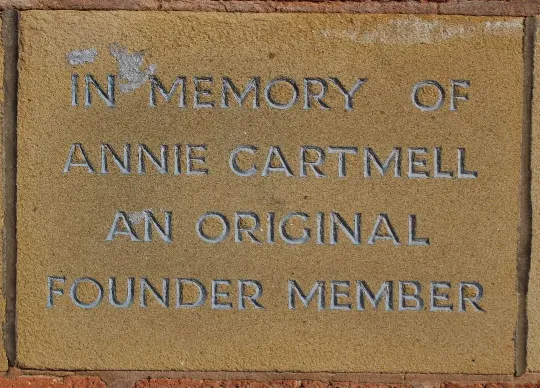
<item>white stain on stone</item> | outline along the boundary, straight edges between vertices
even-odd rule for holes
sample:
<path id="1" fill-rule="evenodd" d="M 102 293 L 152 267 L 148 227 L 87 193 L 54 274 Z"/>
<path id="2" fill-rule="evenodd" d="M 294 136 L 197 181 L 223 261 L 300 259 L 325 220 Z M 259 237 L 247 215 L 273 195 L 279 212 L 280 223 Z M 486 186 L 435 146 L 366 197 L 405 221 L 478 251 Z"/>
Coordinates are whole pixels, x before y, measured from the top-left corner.
<path id="1" fill-rule="evenodd" d="M 157 67 L 155 64 L 151 64 L 145 69 L 143 69 L 144 63 L 144 52 L 131 52 L 125 47 L 117 43 L 115 43 L 109 46 L 110 53 L 116 60 L 118 68 L 119 89 L 123 92 L 131 92 L 139 88 L 148 80 L 149 76 L 155 74 Z"/>
<path id="2" fill-rule="evenodd" d="M 523 28 L 523 23 L 519 20 L 504 20 L 502 21 L 488 21 L 484 23 L 484 30 L 487 32 L 492 32 L 498 34 L 503 34 L 510 31 L 521 31 Z"/>
<path id="3" fill-rule="evenodd" d="M 358 37 L 360 33 L 358 31 L 342 30 L 333 30 L 335 29 L 330 30 L 326 29 L 328 30 L 322 30 L 321 33 L 324 37 L 336 37 L 348 39 L 354 41 L 358 41 Z"/>
<path id="4" fill-rule="evenodd" d="M 438 20 L 429 20 L 412 16 L 405 18 L 400 18 L 391 20 L 387 23 L 379 25 L 375 29 L 365 32 L 350 30 L 327 29 L 320 32 L 322 36 L 327 37 L 341 38 L 365 44 L 430 44 L 457 38 L 462 39 L 470 38 L 477 33 L 482 33 L 498 35 L 504 35 L 521 31 L 523 28 L 522 22 L 518 19 L 514 20 L 488 21 L 482 23 L 460 24 L 448 23 Z"/>
<path id="5" fill-rule="evenodd" d="M 70 65 L 82 65 L 86 63 L 93 63 L 98 55 L 98 51 L 94 48 L 89 48 L 87 49 L 73 50 L 67 54 L 67 60 Z"/>

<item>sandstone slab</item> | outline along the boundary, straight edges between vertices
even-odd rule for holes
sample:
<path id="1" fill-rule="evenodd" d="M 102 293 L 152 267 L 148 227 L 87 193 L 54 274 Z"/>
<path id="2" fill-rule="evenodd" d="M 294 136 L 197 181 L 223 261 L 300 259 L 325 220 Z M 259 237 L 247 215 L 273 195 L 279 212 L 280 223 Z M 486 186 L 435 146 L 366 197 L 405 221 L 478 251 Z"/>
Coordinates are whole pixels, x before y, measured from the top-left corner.
<path id="1" fill-rule="evenodd" d="M 515 289 L 522 104 L 522 19 L 354 15 L 24 11 L 20 23 L 18 163 L 18 359 L 21 366 L 38 369 L 95 369 L 371 372 L 512 373 L 514 369 Z"/>

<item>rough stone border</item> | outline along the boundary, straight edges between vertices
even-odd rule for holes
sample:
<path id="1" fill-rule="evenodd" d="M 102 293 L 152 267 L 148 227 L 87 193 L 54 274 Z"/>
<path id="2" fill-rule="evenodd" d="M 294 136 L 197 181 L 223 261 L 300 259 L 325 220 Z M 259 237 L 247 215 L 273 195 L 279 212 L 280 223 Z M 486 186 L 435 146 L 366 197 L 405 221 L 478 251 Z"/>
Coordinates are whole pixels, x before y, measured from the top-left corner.
<path id="1" fill-rule="evenodd" d="M 480 15 L 493 16 L 532 16 L 540 14 L 540 2 L 536 0 L 396 0 L 392 1 L 384 0 L 273 0 L 0 0 L 0 10 L 17 9 L 21 10 L 34 9 L 57 10 L 63 9 L 80 10 L 179 10 L 202 11 L 257 12 L 335 12 L 376 13 L 438 14 Z"/>

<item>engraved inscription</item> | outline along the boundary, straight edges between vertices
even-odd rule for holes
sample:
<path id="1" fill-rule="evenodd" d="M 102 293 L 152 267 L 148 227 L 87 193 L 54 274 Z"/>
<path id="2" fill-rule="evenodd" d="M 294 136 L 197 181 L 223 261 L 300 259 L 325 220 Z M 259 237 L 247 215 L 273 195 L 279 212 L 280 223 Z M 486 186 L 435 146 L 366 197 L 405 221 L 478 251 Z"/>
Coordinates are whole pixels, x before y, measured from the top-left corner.
<path id="1" fill-rule="evenodd" d="M 32 370 L 80 370 L 92 364 L 94 369 L 322 373 L 466 373 L 507 375 L 514 372 L 514 336 L 517 301 L 515 286 L 523 112 L 523 19 L 446 16 L 275 13 L 95 12 L 88 13 L 23 11 L 20 20 L 17 154 L 18 360 Z M 486 342 L 500 350 L 498 358 L 486 353 Z M 92 338 L 87 347 L 79 346 L 83 338 Z M 44 335 L 35 337 L 36 324 Z"/>

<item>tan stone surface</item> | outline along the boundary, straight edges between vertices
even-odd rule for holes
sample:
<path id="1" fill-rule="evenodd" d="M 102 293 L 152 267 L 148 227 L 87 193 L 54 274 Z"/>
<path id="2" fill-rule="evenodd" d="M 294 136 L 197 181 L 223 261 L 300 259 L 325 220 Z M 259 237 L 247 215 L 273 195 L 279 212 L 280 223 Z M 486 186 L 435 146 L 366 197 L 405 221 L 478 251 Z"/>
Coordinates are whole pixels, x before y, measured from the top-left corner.
<path id="1" fill-rule="evenodd" d="M 522 19 L 344 15 L 81 12 L 28 11 L 21 14 L 18 154 L 18 363 L 27 368 L 80 369 L 209 370 L 372 372 L 512 373 L 514 369 L 513 335 L 516 322 L 516 262 L 520 152 L 522 117 Z M 250 98 L 241 108 L 230 95 L 230 109 L 219 108 L 219 86 L 224 75 L 243 87 L 249 77 L 260 76 L 262 86 L 275 77 L 287 76 L 299 82 L 305 77 L 339 77 L 349 88 L 358 77 L 369 79 L 356 95 L 354 109 L 345 112 L 341 95 L 331 85 L 326 99 L 332 110 L 304 110 L 300 103 L 289 110 L 270 109 L 261 94 L 261 108 L 253 111 Z M 316 306 L 287 308 L 287 280 L 296 279 L 306 293 L 315 280 L 350 280 L 363 280 L 376 291 L 384 280 L 395 282 L 394 311 L 370 308 L 359 312 L 352 296 L 353 311 L 317 311 Z M 207 144 L 208 176 L 160 175 L 149 161 L 147 175 L 122 175 L 110 159 L 108 174 L 101 174 L 100 143 L 108 143 L 120 154 L 125 143 L 132 144 L 132 167 L 136 173 L 138 144 L 146 144 L 155 153 L 161 144 L 170 145 L 169 162 L 174 144 Z M 262 310 L 237 310 L 236 291 L 231 294 L 234 310 L 211 310 L 208 301 L 198 309 L 175 309 L 174 278 L 197 278 L 208 287 L 212 279 L 256 279 L 263 285 Z M 234 243 L 234 230 L 223 244 L 205 244 L 194 231 L 198 217 L 209 210 L 225 213 L 234 227 L 234 211 L 254 211 L 261 216 L 262 230 L 255 233 L 264 243 Z M 425 79 L 438 80 L 448 89 L 451 79 L 470 79 L 469 101 L 457 101 L 458 111 L 450 111 L 448 98 L 440 111 L 420 112 L 410 102 L 412 84 Z M 478 171 L 478 179 L 408 179 L 407 147 L 428 147 L 427 168 L 433 176 L 433 147 L 442 147 L 443 168 L 456 170 L 457 148 L 467 149 L 467 168 Z M 154 230 L 155 242 L 131 242 L 125 235 L 106 242 L 116 211 L 128 211 L 137 233 L 142 236 L 141 210 L 152 209 L 161 223 L 164 211 L 173 211 L 173 242 L 167 245 Z M 295 176 L 278 173 L 239 178 L 229 169 L 229 152 L 244 143 L 258 146 L 257 167 L 262 170 L 269 146 L 279 144 Z M 138 282 L 132 307 L 119 309 L 108 303 L 108 276 L 117 276 L 120 301 L 125 297 L 126 277 L 147 278 L 160 288 L 162 278 L 171 278 L 170 306 L 166 309 L 149 296 L 148 308 L 141 308 Z M 359 147 L 359 156 L 347 156 L 347 178 L 337 177 L 337 155 L 329 153 L 323 168 L 328 178 L 299 177 L 299 150 L 302 145 Z M 277 220 L 293 210 L 311 214 L 312 240 L 304 245 L 287 246 L 275 230 L 276 244 L 266 244 L 266 212 L 275 212 Z M 314 213 L 337 211 L 351 224 L 354 212 L 362 212 L 362 245 L 356 246 L 340 231 L 338 245 L 329 245 L 328 223 L 324 246 L 315 243 Z M 117 75 L 115 108 L 110 108 L 93 92 L 93 107 L 71 106 L 71 73 L 79 73 L 80 90 L 88 72 L 103 86 L 108 73 Z M 363 178 L 363 147 L 371 147 L 385 160 L 393 146 L 403 149 L 402 178 L 391 175 Z M 177 76 L 188 77 L 187 108 L 178 108 L 178 95 L 168 105 L 158 93 L 157 108 L 149 108 L 149 74 L 153 72 L 169 87 Z M 104 301 L 94 309 L 75 307 L 68 291 L 75 278 L 90 276 L 104 285 Z M 397 281 L 420 281 L 426 308 L 421 311 L 398 311 Z M 214 76 L 215 109 L 193 109 L 193 76 Z M 479 313 L 468 304 L 466 312 L 457 312 L 459 282 L 477 281 L 485 288 Z M 453 312 L 430 312 L 429 287 L 431 281 L 450 281 Z M 379 213 L 387 213 L 401 240 L 400 247 L 386 241 L 366 244 Z M 71 143 L 82 143 L 97 173 L 78 166 L 63 174 Z M 418 235 L 430 237 L 430 247 L 407 246 L 408 214 L 418 215 Z M 54 306 L 47 309 L 47 276 L 65 277 L 64 295 L 54 295 Z M 94 63 L 69 65 L 68 52 L 95 49 Z M 86 304 L 96 296 L 93 289 L 80 288 L 79 298 Z M 298 219 L 287 228 L 294 237 L 302 234 Z M 242 157 L 240 163 L 248 169 L 250 158 Z"/>

